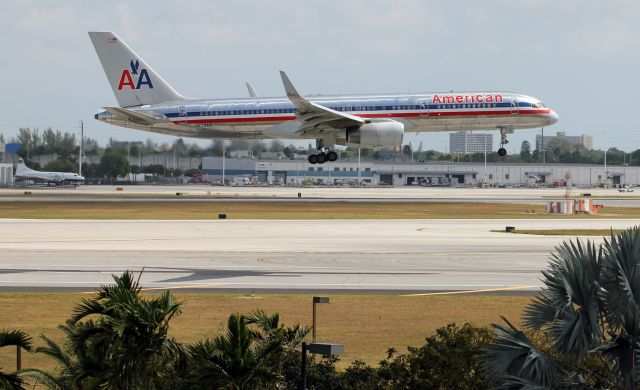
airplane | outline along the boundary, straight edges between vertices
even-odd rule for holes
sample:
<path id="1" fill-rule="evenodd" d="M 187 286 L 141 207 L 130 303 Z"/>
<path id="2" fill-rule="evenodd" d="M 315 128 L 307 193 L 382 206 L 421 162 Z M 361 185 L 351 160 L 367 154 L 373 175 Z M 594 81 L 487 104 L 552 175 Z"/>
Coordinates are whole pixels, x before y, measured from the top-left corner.
<path id="1" fill-rule="evenodd" d="M 338 156 L 334 149 L 335 145 L 376 148 L 401 146 L 405 133 L 484 130 L 499 130 L 501 135 L 499 155 L 506 156 L 507 135 L 518 129 L 535 128 L 552 125 L 558 121 L 558 115 L 537 98 L 508 92 L 460 92 L 326 96 L 320 95 L 303 97 L 298 92 L 285 72 L 279 72 L 287 97 L 260 97 L 249 88 L 249 98 L 190 99 L 180 94 L 113 32 L 89 32 L 90 38 L 117 100 L 119 106 L 105 107 L 94 118 L 118 126 L 177 136 L 212 139 L 315 139 L 318 153 L 307 156 L 310 164 L 318 164 L 336 161 Z"/>
<path id="2" fill-rule="evenodd" d="M 67 183 L 74 184 L 78 184 L 85 181 L 84 177 L 72 172 L 54 172 L 36 171 L 26 166 L 23 159 L 19 159 L 16 167 L 15 178 L 23 180 L 30 180 L 55 184 L 59 185 Z"/>

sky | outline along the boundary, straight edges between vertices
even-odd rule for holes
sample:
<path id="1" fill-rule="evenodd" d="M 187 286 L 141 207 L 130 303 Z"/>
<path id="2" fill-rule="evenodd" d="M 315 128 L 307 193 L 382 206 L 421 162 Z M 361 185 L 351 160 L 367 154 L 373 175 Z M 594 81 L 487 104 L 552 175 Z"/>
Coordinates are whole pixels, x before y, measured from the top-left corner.
<path id="1" fill-rule="evenodd" d="M 640 85 L 640 3 L 636 0 L 471 0 L 449 1 L 391 0 L 273 0 L 99 1 L 73 0 L 65 1 L 3 0 L 0 4 L 0 108 L 0 131 L 7 139 L 16 134 L 19 127 L 48 128 L 79 132 L 79 121 L 85 122 L 85 135 L 105 144 L 111 136 L 119 140 L 171 142 L 176 138 L 107 125 L 92 119 L 100 107 L 117 104 L 86 31 L 114 31 L 182 95 L 203 98 L 246 97 L 245 81 L 250 81 L 262 96 L 284 96 L 278 70 L 285 70 L 302 94 L 318 94 L 486 90 L 509 91 L 537 97 L 560 114 L 560 122 L 545 129 L 545 135 L 563 131 L 569 135 L 592 134 L 595 148 L 617 147 L 629 152 L 640 148 L 640 124 L 636 123 L 637 97 Z M 404 137 L 416 147 L 422 141 L 424 149 L 447 150 L 448 133 L 423 133 Z M 509 151 L 519 150 L 522 140 L 533 142 L 540 129 L 520 130 L 510 137 Z"/>

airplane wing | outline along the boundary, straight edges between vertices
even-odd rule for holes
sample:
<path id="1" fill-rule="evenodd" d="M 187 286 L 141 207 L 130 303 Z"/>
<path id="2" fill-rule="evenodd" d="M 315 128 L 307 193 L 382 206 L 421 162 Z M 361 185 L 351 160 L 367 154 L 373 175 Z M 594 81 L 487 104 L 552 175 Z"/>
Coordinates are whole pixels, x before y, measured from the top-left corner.
<path id="1" fill-rule="evenodd" d="M 163 116 L 154 116 L 118 107 L 102 107 L 107 111 L 111 113 L 116 116 L 125 118 L 129 121 L 137 124 L 149 126 L 160 123 L 171 123 L 169 119 Z"/>
<path id="2" fill-rule="evenodd" d="M 360 126 L 366 122 L 363 118 L 345 113 L 336 111 L 310 101 L 301 96 L 297 91 L 284 71 L 280 71 L 280 73 L 287 96 L 296 108 L 296 113 L 298 120 L 302 123 L 296 133 L 312 133 L 321 132 L 325 130 L 335 130 L 342 129 L 353 126 Z"/>

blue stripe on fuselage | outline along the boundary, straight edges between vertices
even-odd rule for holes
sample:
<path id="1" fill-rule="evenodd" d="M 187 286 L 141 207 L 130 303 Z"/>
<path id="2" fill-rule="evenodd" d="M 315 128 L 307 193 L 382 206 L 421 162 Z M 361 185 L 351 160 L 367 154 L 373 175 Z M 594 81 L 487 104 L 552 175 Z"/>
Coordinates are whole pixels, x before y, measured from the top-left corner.
<path id="1" fill-rule="evenodd" d="M 295 113 L 295 108 L 272 108 L 270 109 L 232 109 L 201 111 L 187 111 L 186 115 L 190 117 L 205 116 L 231 116 L 235 115 L 240 116 L 255 115 L 278 114 L 291 114 Z M 336 111 L 342 112 L 367 111 L 365 112 L 376 111 L 401 111 L 425 109 L 423 106 L 415 105 L 359 105 L 337 106 L 325 106 Z M 493 108 L 511 108 L 511 103 L 483 103 L 453 104 L 431 104 L 425 108 L 431 112 L 439 110 L 464 109 Z M 163 114 L 169 118 L 178 118 L 180 115 L 176 112 L 167 112 Z M 528 102 L 518 102 L 517 107 L 532 107 L 532 103 Z M 359 109 L 355 110 L 351 109 L 355 106 Z"/>

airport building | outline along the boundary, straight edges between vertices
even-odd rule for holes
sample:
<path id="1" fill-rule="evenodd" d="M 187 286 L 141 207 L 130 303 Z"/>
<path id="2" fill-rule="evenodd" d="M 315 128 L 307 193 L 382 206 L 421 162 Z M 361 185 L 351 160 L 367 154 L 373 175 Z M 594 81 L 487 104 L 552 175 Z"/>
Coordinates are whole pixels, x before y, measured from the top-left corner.
<path id="1" fill-rule="evenodd" d="M 302 160 L 266 160 L 236 159 L 213 157 L 202 158 L 203 180 L 211 182 L 222 181 L 224 175 L 225 182 L 241 185 L 251 184 L 260 185 L 303 185 L 307 184 L 328 185 L 344 185 L 361 183 L 367 185 L 382 185 L 473 186 L 483 185 L 502 186 L 537 186 L 562 185 L 567 178 L 575 185 L 583 187 L 627 185 L 640 185 L 640 167 L 618 166 L 591 165 L 575 164 L 532 164 L 498 163 L 463 163 L 445 162 L 415 163 L 391 163 L 367 161 L 339 160 L 334 163 L 314 165 Z"/>
<path id="2" fill-rule="evenodd" d="M 584 149 L 589 150 L 593 150 L 593 137 L 588 135 L 574 136 L 567 136 L 565 132 L 557 132 L 555 136 L 544 136 L 544 138 L 539 134 L 536 135 L 536 150 L 540 151 L 543 150 L 543 139 L 544 141 L 544 150 L 548 150 L 548 146 L 556 141 L 566 142 L 572 145 L 581 145 Z"/>
<path id="3" fill-rule="evenodd" d="M 471 132 L 461 132 L 450 133 L 450 146 L 449 150 L 452 152 L 465 153 L 474 153 L 478 152 L 480 153 L 493 151 L 493 134 L 489 133 L 479 133 L 475 134 Z"/>
<path id="4" fill-rule="evenodd" d="M 0 186 L 4 187 L 8 186 L 12 186 L 14 183 L 14 168 L 12 163 L 0 163 Z"/>

